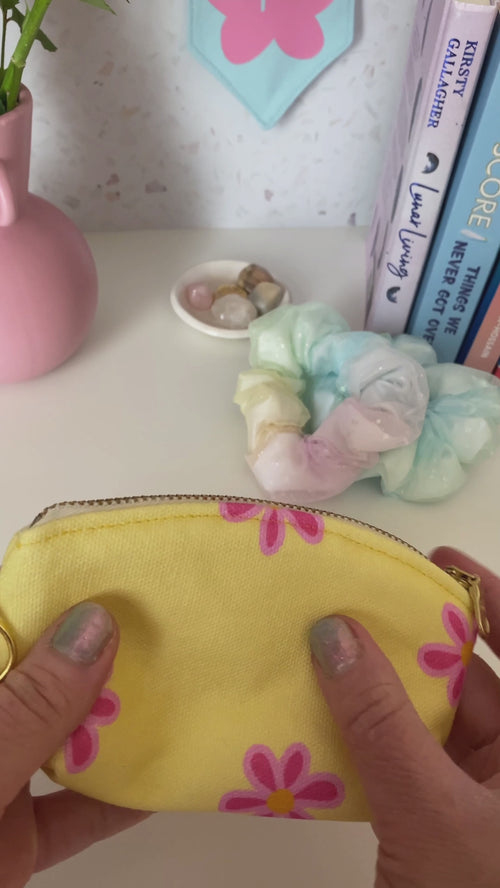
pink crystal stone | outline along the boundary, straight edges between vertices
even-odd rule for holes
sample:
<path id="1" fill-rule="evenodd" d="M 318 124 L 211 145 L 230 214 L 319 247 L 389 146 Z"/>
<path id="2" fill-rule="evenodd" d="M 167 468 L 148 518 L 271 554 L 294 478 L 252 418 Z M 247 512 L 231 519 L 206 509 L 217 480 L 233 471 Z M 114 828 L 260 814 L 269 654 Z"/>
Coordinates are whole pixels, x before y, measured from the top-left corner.
<path id="1" fill-rule="evenodd" d="M 195 282 L 187 286 L 185 291 L 187 300 L 191 307 L 196 310 L 208 310 L 211 308 L 213 301 L 213 295 L 208 285 L 202 282 Z"/>

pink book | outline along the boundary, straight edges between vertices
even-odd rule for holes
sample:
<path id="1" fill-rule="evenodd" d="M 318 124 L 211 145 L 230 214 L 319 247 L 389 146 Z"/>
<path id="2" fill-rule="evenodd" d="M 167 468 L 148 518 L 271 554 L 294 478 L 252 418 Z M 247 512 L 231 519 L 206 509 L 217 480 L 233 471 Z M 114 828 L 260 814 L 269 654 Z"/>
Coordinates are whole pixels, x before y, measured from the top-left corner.
<path id="1" fill-rule="evenodd" d="M 404 332 L 423 269 L 484 58 L 498 10 L 496 0 L 477 0 L 471 3 L 460 0 L 418 0 L 401 100 L 395 120 L 395 127 L 382 175 L 367 247 L 368 271 L 368 298 L 366 326 L 369 330 L 398 334 Z"/>
<path id="2" fill-rule="evenodd" d="M 490 373 L 494 371 L 500 358 L 500 284 L 499 284 L 470 349 L 464 362 L 465 365 Z"/>

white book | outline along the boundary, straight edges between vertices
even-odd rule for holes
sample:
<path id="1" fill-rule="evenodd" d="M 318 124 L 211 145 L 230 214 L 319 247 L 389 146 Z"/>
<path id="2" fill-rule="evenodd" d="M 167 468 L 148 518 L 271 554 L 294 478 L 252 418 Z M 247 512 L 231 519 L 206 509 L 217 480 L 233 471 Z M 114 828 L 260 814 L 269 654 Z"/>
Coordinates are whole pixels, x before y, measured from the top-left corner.
<path id="1" fill-rule="evenodd" d="M 382 175 L 367 247 L 368 297 L 365 328 L 377 332 L 387 332 L 394 335 L 404 332 L 425 264 L 491 34 L 500 6 L 497 0 L 418 0 L 402 94 L 390 145 Z"/>

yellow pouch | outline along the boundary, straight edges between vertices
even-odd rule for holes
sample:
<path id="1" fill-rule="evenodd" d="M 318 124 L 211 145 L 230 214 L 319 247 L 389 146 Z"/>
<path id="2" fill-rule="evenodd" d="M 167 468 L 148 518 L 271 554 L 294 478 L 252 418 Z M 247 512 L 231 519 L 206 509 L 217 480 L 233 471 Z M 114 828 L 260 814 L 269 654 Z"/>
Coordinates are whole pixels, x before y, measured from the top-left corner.
<path id="1" fill-rule="evenodd" d="M 448 738 L 481 613 L 478 585 L 466 575 L 449 576 L 408 545 L 367 525 L 323 512 L 227 498 L 159 497 L 60 505 L 47 510 L 11 541 L 0 574 L 0 607 L 4 626 L 22 659 L 46 626 L 68 608 L 87 598 L 99 602 L 113 614 L 121 629 L 121 643 L 112 675 L 86 720 L 47 764 L 46 771 L 56 782 L 89 796 L 132 808 L 236 812 L 301 819 L 363 820 L 368 814 L 362 788 L 315 681 L 310 658 L 307 633 L 317 620 L 332 613 L 346 614 L 362 622 L 393 663 L 422 719 L 441 744 Z"/>

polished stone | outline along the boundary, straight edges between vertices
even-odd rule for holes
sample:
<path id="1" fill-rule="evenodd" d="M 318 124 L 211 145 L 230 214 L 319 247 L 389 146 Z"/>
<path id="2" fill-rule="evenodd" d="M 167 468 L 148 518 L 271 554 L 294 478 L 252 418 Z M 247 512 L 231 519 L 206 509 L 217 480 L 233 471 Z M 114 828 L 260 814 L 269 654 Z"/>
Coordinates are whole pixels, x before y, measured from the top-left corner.
<path id="1" fill-rule="evenodd" d="M 253 304 L 247 299 L 235 293 L 229 293 L 216 300 L 213 305 L 211 310 L 212 314 L 220 323 L 224 327 L 230 329 L 246 329 L 251 321 L 255 320 L 257 316 L 257 310 Z"/>
<path id="2" fill-rule="evenodd" d="M 276 283 L 266 282 L 261 282 L 253 289 L 249 295 L 249 299 L 256 308 L 259 314 L 265 314 L 279 306 L 282 301 L 284 293 L 283 287 Z"/>

